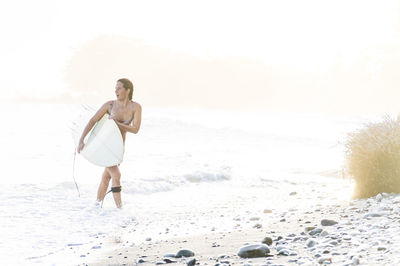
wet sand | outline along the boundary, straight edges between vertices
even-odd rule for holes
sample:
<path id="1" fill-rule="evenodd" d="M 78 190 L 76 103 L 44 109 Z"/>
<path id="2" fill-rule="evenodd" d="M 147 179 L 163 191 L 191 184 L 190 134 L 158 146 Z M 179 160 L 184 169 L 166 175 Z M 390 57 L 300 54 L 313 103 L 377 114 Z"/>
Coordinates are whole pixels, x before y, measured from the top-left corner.
<path id="1" fill-rule="evenodd" d="M 399 221 L 400 211 L 400 195 L 392 194 L 381 194 L 369 199 L 354 200 L 335 198 L 341 190 L 351 191 L 351 187 L 339 183 L 333 184 L 293 185 L 300 190 L 288 193 L 293 187 L 286 191 L 284 197 L 296 206 L 290 205 L 286 208 L 263 209 L 251 208 L 234 217 L 229 217 L 233 223 L 214 227 L 205 232 L 204 227 L 194 221 L 187 235 L 173 236 L 174 229 L 182 231 L 182 227 L 171 228 L 158 237 L 150 238 L 144 241 L 134 242 L 135 229 L 128 233 L 127 229 L 118 237 L 109 236 L 102 240 L 102 248 L 93 249 L 81 259 L 79 265 L 149 265 L 174 263 L 186 264 L 195 259 L 197 265 L 318 265 L 323 264 L 346 265 L 395 265 L 399 263 L 400 225 Z M 238 250 L 250 244 L 260 245 L 261 249 L 267 247 L 269 251 L 257 258 L 239 257 Z M 195 255 L 188 254 L 189 257 L 174 257 L 181 250 L 191 250 Z M 255 197 L 255 202 L 266 199 Z M 194 217 L 187 216 L 189 222 Z M 176 224 L 181 224 L 177 219 Z"/>

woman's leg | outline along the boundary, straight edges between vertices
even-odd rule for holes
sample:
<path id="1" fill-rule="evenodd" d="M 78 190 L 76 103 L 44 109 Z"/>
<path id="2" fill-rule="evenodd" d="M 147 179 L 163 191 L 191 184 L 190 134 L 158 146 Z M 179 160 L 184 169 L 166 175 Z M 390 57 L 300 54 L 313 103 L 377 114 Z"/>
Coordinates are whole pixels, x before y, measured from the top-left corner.
<path id="1" fill-rule="evenodd" d="M 108 185 L 109 187 L 109 182 L 111 179 L 111 177 L 107 169 L 106 167 L 103 173 L 101 181 L 98 189 L 97 198 L 98 201 L 102 201 L 104 198 L 107 191 Z"/>
<path id="2" fill-rule="evenodd" d="M 112 187 L 120 187 L 120 180 L 121 174 L 119 170 L 118 166 L 113 166 L 111 167 L 107 167 L 107 169 L 111 177 L 112 181 Z M 112 192 L 114 199 L 115 202 L 117 207 L 120 208 L 122 207 L 121 194 L 121 192 Z"/>

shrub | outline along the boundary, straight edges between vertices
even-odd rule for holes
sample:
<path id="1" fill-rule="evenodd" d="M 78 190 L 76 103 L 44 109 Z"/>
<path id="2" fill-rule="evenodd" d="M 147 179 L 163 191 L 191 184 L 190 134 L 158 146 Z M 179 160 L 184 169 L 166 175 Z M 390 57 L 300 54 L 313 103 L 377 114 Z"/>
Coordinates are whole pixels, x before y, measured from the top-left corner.
<path id="1" fill-rule="evenodd" d="M 385 192 L 390 193 L 400 193 L 400 118 L 394 120 L 388 116 L 384 116 L 381 122 L 369 123 L 365 124 L 364 127 L 355 132 L 349 134 L 345 145 L 346 153 L 346 167 L 349 174 L 355 181 L 355 189 L 354 198 L 364 198 L 374 196 L 379 193 Z"/>

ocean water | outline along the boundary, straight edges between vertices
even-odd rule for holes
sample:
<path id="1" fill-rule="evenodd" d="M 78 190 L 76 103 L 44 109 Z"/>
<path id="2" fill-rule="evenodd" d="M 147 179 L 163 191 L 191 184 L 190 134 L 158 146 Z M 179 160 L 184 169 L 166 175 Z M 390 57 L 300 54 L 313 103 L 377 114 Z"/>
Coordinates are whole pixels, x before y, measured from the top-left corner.
<path id="1" fill-rule="evenodd" d="M 212 200 L 214 206 L 222 206 L 225 200 L 250 193 L 265 193 L 285 182 L 295 182 L 305 184 L 316 182 L 322 183 L 341 178 L 346 134 L 356 129 L 371 117 L 329 116 L 325 115 L 228 111 L 214 111 L 199 109 L 167 108 L 143 108 L 142 124 L 139 134 L 127 134 L 124 161 L 121 165 L 122 198 L 124 207 L 121 211 L 115 208 L 111 193 L 107 195 L 102 209 L 94 206 L 98 186 L 103 169 L 92 165 L 78 155 L 73 173 L 74 144 L 73 135 L 77 128 L 81 127 L 99 106 L 51 104 L 3 104 L 0 108 L 3 114 L 12 113 L 11 117 L 6 117 L 0 135 L 3 176 L 0 180 L 3 188 L 0 194 L 0 231 L 2 238 L 0 245 L 0 260 L 10 264 L 62 264 L 65 259 L 55 255 L 73 247 L 88 245 L 100 237 L 118 232 L 130 224 L 135 224 L 144 231 L 148 228 L 143 223 L 152 219 L 165 220 L 177 218 L 179 213 L 172 210 L 191 209 L 192 214 L 197 215 L 193 206 Z M 190 202 L 190 196 L 194 193 L 204 195 L 204 202 Z M 73 181 L 73 174 L 81 191 L 79 196 Z M 211 215 L 204 223 L 213 224 Z"/>

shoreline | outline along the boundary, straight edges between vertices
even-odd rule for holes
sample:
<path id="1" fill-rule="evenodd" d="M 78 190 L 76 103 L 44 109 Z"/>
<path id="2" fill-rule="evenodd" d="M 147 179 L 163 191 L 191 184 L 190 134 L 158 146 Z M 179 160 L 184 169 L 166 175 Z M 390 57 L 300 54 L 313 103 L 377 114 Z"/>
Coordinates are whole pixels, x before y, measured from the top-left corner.
<path id="1" fill-rule="evenodd" d="M 199 265 L 230 265 L 234 264 L 255 265 L 266 265 L 270 264 L 287 265 L 318 265 L 323 264 L 346 265 L 395 265 L 400 262 L 400 252 L 397 248 L 400 242 L 400 226 L 399 222 L 400 208 L 392 208 L 393 204 L 400 204 L 400 195 L 392 194 L 379 194 L 373 198 L 357 200 L 352 200 L 347 203 L 321 206 L 319 210 L 300 212 L 290 216 L 281 214 L 284 218 L 279 219 L 274 218 L 268 223 L 262 223 L 260 228 L 238 228 L 224 232 L 214 232 L 184 237 L 177 237 L 166 240 L 148 241 L 137 245 L 127 246 L 120 246 L 103 253 L 99 256 L 89 257 L 79 265 L 145 265 L 166 264 L 173 262 L 184 265 L 194 258 Z M 248 244 L 261 244 L 265 237 L 271 238 L 272 242 L 268 247 L 270 251 L 268 256 L 253 258 L 242 258 L 238 256 L 239 249 Z M 187 258 L 170 258 L 168 254 L 174 254 L 183 249 L 187 249 L 193 251 L 195 255 Z M 330 220 L 332 224 L 327 224 Z M 139 263 L 140 259 L 144 261 Z"/>
<path id="2" fill-rule="evenodd" d="M 241 212 L 241 216 L 231 217 L 234 223 L 233 228 L 228 225 L 201 231 L 199 225 L 194 225 L 189 235 L 182 235 L 175 236 L 171 234 L 165 238 L 156 238 L 141 242 L 131 241 L 134 234 L 125 232 L 123 240 L 119 243 L 111 243 L 100 252 L 92 252 L 80 260 L 79 265 L 149 265 L 174 263 L 185 264 L 194 258 L 199 265 L 230 265 L 234 264 L 255 265 L 266 265 L 270 264 L 287 265 L 318 265 L 323 264 L 346 265 L 371 265 L 394 264 L 400 262 L 393 254 L 400 255 L 396 250 L 400 241 L 399 205 L 400 201 L 400 195 L 382 193 L 373 198 L 348 200 L 334 198 L 336 189 L 343 189 L 343 182 L 336 185 L 328 184 L 296 185 L 301 192 L 286 193 L 292 189 L 285 190 L 285 197 L 292 202 L 297 202 L 298 208 L 289 207 L 275 210 L 254 208 L 249 211 Z M 261 245 L 267 236 L 273 241 L 268 245 L 269 253 L 259 258 L 242 258 L 238 256 L 238 250 L 246 245 L 255 244 Z M 192 250 L 195 255 L 187 258 L 176 258 L 172 256 L 182 249 Z M 324 203 L 324 199 L 330 199 L 329 203 Z M 255 201 L 266 200 L 259 197 Z M 326 220 L 333 222 L 327 225 Z"/>

